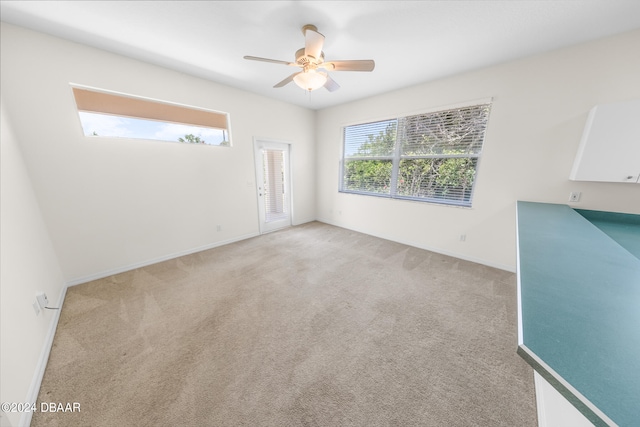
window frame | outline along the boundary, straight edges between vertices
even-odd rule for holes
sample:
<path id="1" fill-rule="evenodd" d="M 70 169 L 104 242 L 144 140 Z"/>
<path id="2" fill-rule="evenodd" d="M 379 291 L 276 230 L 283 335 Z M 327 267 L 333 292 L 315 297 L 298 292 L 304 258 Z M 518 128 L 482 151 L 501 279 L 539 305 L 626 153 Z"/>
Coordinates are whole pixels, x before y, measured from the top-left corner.
<path id="1" fill-rule="evenodd" d="M 482 153 L 486 138 L 486 134 L 489 123 L 493 98 L 485 98 L 457 104 L 432 108 L 417 112 L 407 113 L 397 116 L 349 123 L 341 125 L 342 145 L 341 155 L 339 163 L 339 193 L 351 194 L 386 198 L 465 208 L 472 208 Z M 398 122 L 403 118 L 474 107 L 479 107 L 487 105 L 488 109 L 482 140 L 482 144 L 478 153 L 466 154 L 442 154 L 402 155 L 402 145 L 398 140 L 397 133 L 395 137 L 393 153 L 388 156 L 362 157 L 346 157 L 346 147 L 345 130 L 349 127 L 395 120 Z M 451 199 L 407 196 L 398 194 L 398 177 L 400 173 L 400 163 L 404 160 L 427 159 L 446 159 L 448 158 L 457 158 L 472 159 L 475 163 L 474 177 L 470 192 L 468 201 Z M 350 161 L 365 161 L 368 160 L 391 160 L 392 164 L 391 176 L 389 182 L 389 193 L 379 193 L 345 188 L 345 165 Z"/>
<path id="2" fill-rule="evenodd" d="M 109 138 L 143 140 L 161 142 L 174 142 L 189 145 L 203 145 L 217 147 L 232 147 L 230 113 L 179 103 L 82 85 L 70 83 L 72 97 L 83 136 L 90 138 Z M 85 131 L 81 113 L 94 114 L 166 124 L 189 126 L 205 129 L 213 129 L 220 130 L 228 138 L 217 144 L 204 142 L 196 144 L 190 144 L 185 142 L 136 136 L 88 135 Z"/>

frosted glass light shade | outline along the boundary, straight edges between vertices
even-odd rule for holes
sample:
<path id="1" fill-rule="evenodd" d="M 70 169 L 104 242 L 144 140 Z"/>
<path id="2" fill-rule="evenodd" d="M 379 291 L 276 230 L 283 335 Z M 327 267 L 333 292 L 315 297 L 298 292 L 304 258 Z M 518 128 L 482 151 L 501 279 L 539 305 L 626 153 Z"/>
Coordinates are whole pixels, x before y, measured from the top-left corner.
<path id="1" fill-rule="evenodd" d="M 309 71 L 299 73 L 293 77 L 294 82 L 300 87 L 308 91 L 312 91 L 324 86 L 327 80 L 327 74 L 323 72 L 318 72 L 314 70 L 307 70 Z"/>

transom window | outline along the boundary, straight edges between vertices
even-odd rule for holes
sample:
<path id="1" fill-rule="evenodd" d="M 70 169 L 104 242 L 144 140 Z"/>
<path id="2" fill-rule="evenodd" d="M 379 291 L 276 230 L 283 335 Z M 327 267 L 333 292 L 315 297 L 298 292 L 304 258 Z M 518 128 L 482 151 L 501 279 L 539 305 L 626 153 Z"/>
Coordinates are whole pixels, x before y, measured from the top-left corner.
<path id="1" fill-rule="evenodd" d="M 467 206 L 471 206 L 474 185 L 490 109 L 490 103 L 478 105 L 349 126 L 344 128 L 344 142 L 341 173 L 340 192 Z"/>
<path id="2" fill-rule="evenodd" d="M 85 136 L 133 138 L 209 145 L 230 146 L 228 119 L 228 114 L 208 110 L 105 92 L 73 87 L 73 91 L 80 119 Z"/>

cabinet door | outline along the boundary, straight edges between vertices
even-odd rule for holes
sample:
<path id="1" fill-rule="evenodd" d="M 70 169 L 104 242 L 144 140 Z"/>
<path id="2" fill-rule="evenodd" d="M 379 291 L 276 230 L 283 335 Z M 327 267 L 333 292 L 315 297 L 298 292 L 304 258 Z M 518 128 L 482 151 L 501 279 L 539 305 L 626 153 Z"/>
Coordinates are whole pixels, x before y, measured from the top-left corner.
<path id="1" fill-rule="evenodd" d="M 640 99 L 620 103 L 599 105 L 591 109 L 570 177 L 570 179 L 580 181 L 626 182 L 637 183 L 640 179 Z"/>

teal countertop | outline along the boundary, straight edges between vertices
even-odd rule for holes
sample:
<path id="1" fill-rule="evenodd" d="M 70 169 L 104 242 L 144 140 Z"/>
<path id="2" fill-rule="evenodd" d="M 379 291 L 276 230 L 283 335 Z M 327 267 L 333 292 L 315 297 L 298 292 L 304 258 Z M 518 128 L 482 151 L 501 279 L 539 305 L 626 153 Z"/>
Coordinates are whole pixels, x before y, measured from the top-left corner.
<path id="1" fill-rule="evenodd" d="M 640 216 L 592 211 L 577 211 L 565 205 L 525 202 L 519 201 L 517 205 L 519 336 L 519 353 L 590 420 L 596 425 L 639 426 L 640 418 Z"/>
<path id="2" fill-rule="evenodd" d="M 575 210 L 581 215 L 630 252 L 636 257 L 640 259 L 640 215 L 636 215 L 620 213 L 585 210 Z"/>

